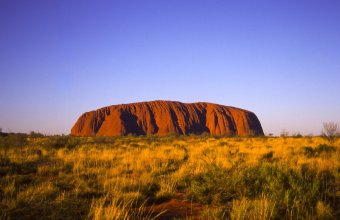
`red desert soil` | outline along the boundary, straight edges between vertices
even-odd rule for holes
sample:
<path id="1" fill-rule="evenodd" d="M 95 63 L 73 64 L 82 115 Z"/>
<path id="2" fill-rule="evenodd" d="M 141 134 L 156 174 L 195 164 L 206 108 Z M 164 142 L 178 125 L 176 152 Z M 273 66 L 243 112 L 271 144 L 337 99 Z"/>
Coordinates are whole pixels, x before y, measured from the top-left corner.
<path id="1" fill-rule="evenodd" d="M 184 103 L 172 101 L 152 101 L 150 102 L 143 102 L 108 106 L 94 111 L 87 112 L 81 115 L 71 130 L 71 134 L 75 136 L 120 136 L 129 134 L 144 135 L 150 135 L 185 134 L 200 134 L 206 132 L 215 135 L 230 135 L 232 134 L 242 136 L 248 135 L 251 131 L 256 135 L 263 135 L 262 127 L 256 115 L 250 111 L 238 108 L 209 103 L 200 102 L 196 103 Z"/>
<path id="2" fill-rule="evenodd" d="M 175 198 L 157 205 L 153 205 L 145 208 L 146 213 L 151 212 L 149 213 L 153 213 L 154 216 L 157 216 L 157 219 L 165 220 L 176 219 L 184 219 L 188 218 L 193 219 L 201 219 L 200 213 L 206 208 L 205 206 L 197 203 L 193 203 L 184 199 L 184 195 L 182 194 L 178 194 L 176 200 Z"/>
<path id="3" fill-rule="evenodd" d="M 159 215 L 157 219 L 161 219 L 163 220 L 180 218 L 181 219 L 189 218 L 194 219 L 199 219 L 199 213 L 203 210 L 203 206 L 198 204 L 193 204 L 186 202 L 174 199 L 173 199 L 169 201 L 161 204 L 160 205 L 156 205 L 150 208 L 155 214 L 159 213 L 163 213 Z"/>

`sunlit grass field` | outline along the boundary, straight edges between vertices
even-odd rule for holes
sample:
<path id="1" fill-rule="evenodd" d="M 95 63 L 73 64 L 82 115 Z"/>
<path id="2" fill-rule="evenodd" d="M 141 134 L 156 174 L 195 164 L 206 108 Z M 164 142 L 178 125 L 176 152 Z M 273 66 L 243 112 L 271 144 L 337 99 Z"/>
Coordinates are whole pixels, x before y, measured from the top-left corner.
<path id="1" fill-rule="evenodd" d="M 46 137 L 14 137 L 8 136 L 0 138 L 0 219 L 340 219 L 340 139 L 331 144 L 321 137 L 221 137 L 199 136 L 136 137 L 132 136 L 109 138 L 79 138 L 66 136 Z"/>

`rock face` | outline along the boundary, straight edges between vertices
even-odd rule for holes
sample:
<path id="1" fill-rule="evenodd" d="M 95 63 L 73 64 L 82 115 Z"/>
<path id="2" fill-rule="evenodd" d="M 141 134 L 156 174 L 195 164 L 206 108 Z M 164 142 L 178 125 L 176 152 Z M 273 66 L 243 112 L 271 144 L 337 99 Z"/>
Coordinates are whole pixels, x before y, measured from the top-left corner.
<path id="1" fill-rule="evenodd" d="M 263 135 L 263 131 L 260 123 L 256 115 L 249 111 L 233 107 L 225 106 L 216 104 L 199 102 L 200 103 L 185 103 L 170 101 L 152 101 L 150 102 L 144 102 L 128 104 L 114 105 L 106 107 L 93 111 L 82 114 L 71 130 L 71 134 L 75 136 L 118 136 L 130 134 L 143 135 L 165 135 L 174 133 L 179 134 L 199 134 L 206 132 L 215 135 L 234 135 L 245 136 L 251 132 L 256 135 Z"/>

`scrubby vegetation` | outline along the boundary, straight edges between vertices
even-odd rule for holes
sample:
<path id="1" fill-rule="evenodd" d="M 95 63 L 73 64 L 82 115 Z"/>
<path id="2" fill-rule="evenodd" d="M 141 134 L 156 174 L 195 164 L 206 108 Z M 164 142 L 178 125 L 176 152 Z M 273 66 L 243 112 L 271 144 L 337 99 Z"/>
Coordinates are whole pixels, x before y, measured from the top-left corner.
<path id="1" fill-rule="evenodd" d="M 208 135 L 197 136 L 137 137 L 132 136 L 109 138 L 97 137 L 79 138 L 68 136 L 59 136 L 45 137 L 37 134 L 25 135 L 10 134 L 0 137 L 0 219 L 171 219 L 175 218 L 180 219 L 340 219 L 340 141 L 335 139 L 331 142 L 321 137 L 244 137 L 212 137 Z"/>

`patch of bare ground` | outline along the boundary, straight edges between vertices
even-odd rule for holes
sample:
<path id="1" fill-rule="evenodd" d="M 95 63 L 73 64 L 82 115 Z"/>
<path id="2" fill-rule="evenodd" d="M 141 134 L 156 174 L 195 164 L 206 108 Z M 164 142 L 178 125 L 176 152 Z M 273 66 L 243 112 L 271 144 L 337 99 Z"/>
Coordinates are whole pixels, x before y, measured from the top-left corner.
<path id="1" fill-rule="evenodd" d="M 200 214 L 204 209 L 204 205 L 197 203 L 189 202 L 191 201 L 182 200 L 182 198 L 177 198 L 179 199 L 172 199 L 166 202 L 159 204 L 147 207 L 146 206 L 146 211 L 152 212 L 154 216 L 158 216 L 157 219 L 167 220 L 174 219 L 201 219 Z"/>

